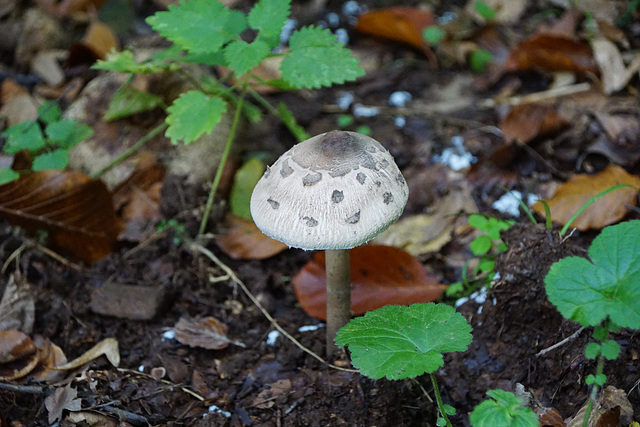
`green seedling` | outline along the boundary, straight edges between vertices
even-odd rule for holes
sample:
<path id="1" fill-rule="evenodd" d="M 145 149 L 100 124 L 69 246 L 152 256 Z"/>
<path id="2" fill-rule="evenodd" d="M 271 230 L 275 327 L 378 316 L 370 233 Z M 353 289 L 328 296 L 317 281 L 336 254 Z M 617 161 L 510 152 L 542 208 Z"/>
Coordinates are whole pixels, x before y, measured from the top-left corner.
<path id="1" fill-rule="evenodd" d="M 423 38 L 429 43 L 433 45 L 437 45 L 446 38 L 447 34 L 441 27 L 435 25 L 426 27 L 423 31 Z"/>
<path id="2" fill-rule="evenodd" d="M 189 236 L 184 225 L 180 223 L 174 219 L 163 219 L 156 227 L 156 231 L 160 233 L 162 232 L 169 231 L 173 234 L 172 241 L 174 245 L 178 245 L 184 242 L 189 240 Z"/>
<path id="3" fill-rule="evenodd" d="M 484 1 L 476 1 L 473 6 L 478 14 L 483 18 L 487 20 L 491 20 L 495 18 L 498 12 L 490 6 Z"/>
<path id="4" fill-rule="evenodd" d="M 590 343 L 585 349 L 585 356 L 590 359 L 597 359 L 596 374 L 587 376 L 586 382 L 592 389 L 583 425 L 587 426 L 598 388 L 606 383 L 606 377 L 603 373 L 604 360 L 614 360 L 619 356 L 620 348 L 617 342 L 609 338 L 609 333 L 617 331 L 619 327 L 640 329 L 640 244 L 640 220 L 633 220 L 604 228 L 594 240 L 588 251 L 589 259 L 578 257 L 567 257 L 553 264 L 545 278 L 546 290 L 549 299 L 565 318 L 578 322 L 584 327 L 595 326 L 593 337 L 597 342 Z"/>
<path id="5" fill-rule="evenodd" d="M 335 341 L 339 347 L 349 346 L 353 365 L 360 370 L 361 374 L 373 379 L 385 377 L 390 380 L 413 378 L 428 373 L 433 384 L 435 397 L 441 414 L 437 425 L 452 427 L 447 416 L 455 414 L 455 409 L 442 403 L 434 372 L 444 365 L 442 353 L 465 351 L 472 340 L 471 327 L 460 313 L 456 312 L 454 308 L 444 304 L 422 303 L 408 306 L 387 306 L 368 312 L 364 316 L 353 319 L 345 326 L 338 331 Z"/>
<path id="6" fill-rule="evenodd" d="M 469 56 L 469 62 L 472 70 L 478 73 L 483 72 L 488 64 L 493 60 L 493 56 L 488 50 L 484 49 L 472 50 Z"/>
<path id="7" fill-rule="evenodd" d="M 34 120 L 22 122 L 9 127 L 1 134 L 5 140 L 2 150 L 4 154 L 14 155 L 25 149 L 33 160 L 31 170 L 36 171 L 48 169 L 64 169 L 69 161 L 69 150 L 74 146 L 92 135 L 93 131 L 90 127 L 74 120 L 61 118 L 61 110 L 54 101 L 41 105 L 39 109 L 39 120 Z M 4 184 L 18 179 L 21 173 L 29 171 L 18 171 L 5 167 L 0 170 L 0 184 Z"/>
<path id="8" fill-rule="evenodd" d="M 522 398 L 515 396 L 513 393 L 498 389 L 487 391 L 487 394 L 491 399 L 484 401 L 475 407 L 470 416 L 470 422 L 473 427 L 537 427 L 539 424 L 538 418 L 534 411 L 523 406 Z"/>

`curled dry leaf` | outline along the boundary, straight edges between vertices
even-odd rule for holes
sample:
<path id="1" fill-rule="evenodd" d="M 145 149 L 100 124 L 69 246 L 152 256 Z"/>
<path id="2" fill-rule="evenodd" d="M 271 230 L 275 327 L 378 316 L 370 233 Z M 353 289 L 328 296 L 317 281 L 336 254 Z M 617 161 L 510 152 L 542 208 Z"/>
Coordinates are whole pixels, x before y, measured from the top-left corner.
<path id="1" fill-rule="evenodd" d="M 554 221 L 564 225 L 582 206 L 599 193 L 619 184 L 627 184 L 631 186 L 612 191 L 594 202 L 573 222 L 571 226 L 580 230 L 595 229 L 600 229 L 606 226 L 617 222 L 625 216 L 628 211 L 625 205 L 636 205 L 637 194 L 640 187 L 640 177 L 628 173 L 618 165 L 610 165 L 600 173 L 593 175 L 580 174 L 573 177 L 565 183 L 559 186 L 552 198 L 545 201 L 550 205 L 551 217 Z M 543 217 L 545 210 L 543 204 L 538 202 L 532 208 Z"/>
<path id="2" fill-rule="evenodd" d="M 180 343 L 193 347 L 197 347 L 214 350 L 224 349 L 232 342 L 227 336 L 227 326 L 223 323 L 213 317 L 197 318 L 188 319 L 183 317 L 178 321 L 174 327 L 175 337 Z"/>
<path id="3" fill-rule="evenodd" d="M 388 246 L 365 245 L 350 250 L 352 312 L 357 315 L 390 304 L 408 305 L 414 303 L 435 301 L 447 287 L 433 279 L 418 260 L 405 251 Z M 301 269 L 293 279 L 294 288 L 299 302 L 307 314 L 322 320 L 326 319 L 325 252 L 318 251 L 312 260 Z"/>
<path id="4" fill-rule="evenodd" d="M 39 361 L 37 348 L 31 339 L 25 334 L 16 330 L 9 330 L 7 331 L 0 331 L 0 380 L 5 381 L 10 380 L 14 380 L 25 377 L 35 368 Z"/>
<path id="5" fill-rule="evenodd" d="M 591 48 L 588 44 L 568 38 L 551 34 L 536 34 L 521 42 L 513 48 L 505 64 L 505 70 L 510 71 L 535 70 L 552 71 L 566 71 L 578 73 L 597 73 L 597 69 Z"/>
<path id="6" fill-rule="evenodd" d="M 101 181 L 93 180 L 79 172 L 63 170 L 44 170 L 25 175 L 13 182 L 0 186 L 0 215 L 11 223 L 22 227 L 31 232 L 42 230 L 48 231 L 51 244 L 57 248 L 71 253 L 78 258 L 88 262 L 92 262 L 110 253 L 116 245 L 116 239 L 121 227 L 114 211 L 110 193 Z"/>
<path id="7" fill-rule="evenodd" d="M 129 177 L 113 189 L 113 202 L 116 210 L 124 221 L 128 221 L 140 219 L 158 219 L 162 216 L 159 211 L 160 195 L 165 175 L 164 167 L 158 163 L 154 155 L 148 152 L 140 152 L 136 159 L 136 164 L 135 168 Z"/>
<path id="8" fill-rule="evenodd" d="M 105 355 L 108 360 L 114 367 L 119 367 L 120 357 L 118 345 L 118 341 L 114 338 L 106 338 L 87 351 L 79 357 L 65 364 L 56 366 L 55 369 L 60 370 L 69 370 L 76 369 L 94 360 L 103 355 Z"/>
<path id="9" fill-rule="evenodd" d="M 566 127 L 569 123 L 556 110 L 553 106 L 549 105 L 532 103 L 514 106 L 504 118 L 500 127 L 504 137 L 507 142 L 520 141 L 518 142 L 527 143 L 537 138 L 545 136 L 556 132 Z"/>
<path id="10" fill-rule="evenodd" d="M 591 422 L 588 424 L 597 427 L 612 427 L 632 425 L 634 411 L 625 391 L 612 386 L 607 386 L 597 398 L 593 406 L 593 411 L 590 417 Z M 583 425 L 585 415 L 588 402 L 586 402 L 580 409 L 576 415 L 568 422 L 567 427 L 578 427 Z"/>
<path id="11" fill-rule="evenodd" d="M 225 219 L 223 226 L 223 231 L 216 241 L 217 245 L 228 255 L 234 259 L 263 259 L 268 258 L 288 248 L 286 244 L 270 238 L 262 233 L 253 222 L 230 214 Z"/>
<path id="12" fill-rule="evenodd" d="M 9 278 L 4 291 L 0 305 L 0 331 L 4 331 L 12 329 L 17 329 L 27 334 L 31 334 L 35 318 L 35 310 L 34 295 L 30 286 L 18 272 L 14 272 Z"/>
<path id="13" fill-rule="evenodd" d="M 57 420 L 61 418 L 63 410 L 78 411 L 82 409 L 82 403 L 75 388 L 71 387 L 71 382 L 65 386 L 57 388 L 56 391 L 45 399 L 45 406 L 49 412 L 48 417 L 49 424 L 53 424 Z"/>
<path id="14" fill-rule="evenodd" d="M 636 54 L 631 64 L 627 68 L 623 61 L 622 56 L 616 45 L 612 42 L 603 38 L 598 38 L 591 41 L 591 44 L 596 62 L 600 71 L 603 88 L 605 94 L 610 94 L 619 91 L 625 87 L 633 76 L 636 75 L 640 67 L 640 55 Z"/>

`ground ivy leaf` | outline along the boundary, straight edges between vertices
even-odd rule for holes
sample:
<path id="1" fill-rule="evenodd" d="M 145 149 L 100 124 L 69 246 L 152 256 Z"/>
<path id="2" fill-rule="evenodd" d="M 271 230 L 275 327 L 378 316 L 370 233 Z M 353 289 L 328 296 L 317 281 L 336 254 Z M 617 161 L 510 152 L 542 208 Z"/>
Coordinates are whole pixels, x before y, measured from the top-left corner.
<path id="1" fill-rule="evenodd" d="M 20 174 L 12 169 L 7 167 L 2 167 L 4 168 L 0 168 L 0 185 L 3 185 L 10 182 L 17 180 L 20 176 Z"/>
<path id="2" fill-rule="evenodd" d="M 230 38 L 236 36 L 246 28 L 246 21 L 243 14 L 237 11 L 232 12 L 221 3 L 213 0 L 189 0 L 188 2 L 182 1 L 177 5 L 170 5 L 167 11 L 158 12 L 146 20 L 152 28 L 166 38 L 174 42 L 184 49 L 194 52 L 211 52 L 219 50 Z"/>
<path id="3" fill-rule="evenodd" d="M 252 8 L 248 15 L 248 23 L 251 28 L 261 31 L 261 36 L 271 39 L 279 35 L 285 22 L 289 15 L 291 0 L 260 0 Z"/>
<path id="4" fill-rule="evenodd" d="M 94 131 L 91 127 L 72 119 L 69 119 L 51 123 L 45 128 L 45 132 L 50 141 L 57 144 L 62 148 L 68 149 L 79 143 L 93 135 Z"/>
<path id="5" fill-rule="evenodd" d="M 240 40 L 229 43 L 224 49 L 224 57 L 230 68 L 239 76 L 244 74 L 259 64 L 270 52 L 269 46 L 263 41 L 259 40 L 255 40 L 251 43 Z"/>
<path id="6" fill-rule="evenodd" d="M 523 407 L 522 399 L 514 395 L 513 393 L 498 389 L 487 391 L 487 395 L 493 399 L 483 401 L 475 407 L 469 418 L 471 425 L 475 427 L 492 427 L 496 426 L 513 427 L 537 427 L 539 423 L 537 415 L 531 409 Z"/>
<path id="7" fill-rule="evenodd" d="M 57 149 L 51 152 L 39 155 L 33 160 L 32 169 L 33 171 L 37 171 L 49 169 L 64 169 L 68 165 L 69 159 L 69 153 L 67 149 Z"/>
<path id="8" fill-rule="evenodd" d="M 546 289 L 549 299 L 558 309 L 564 317 L 578 322 L 584 326 L 594 326 L 599 324 L 607 317 L 620 326 L 636 329 L 640 327 L 640 284 L 640 220 L 635 220 L 607 227 L 595 238 L 588 252 L 590 260 L 578 257 L 567 257 L 553 264 L 545 278 Z"/>
<path id="9" fill-rule="evenodd" d="M 364 75 L 364 71 L 358 66 L 358 60 L 350 55 L 350 51 L 337 42 L 337 37 L 328 30 L 319 27 L 311 26 L 297 31 L 291 36 L 289 44 L 291 51 L 283 60 L 281 65 L 282 77 L 293 86 L 301 88 L 318 88 L 350 80 L 354 80 L 358 77 Z"/>
<path id="10" fill-rule="evenodd" d="M 22 150 L 37 151 L 45 146 L 45 140 L 40 127 L 35 121 L 26 121 L 12 126 L 5 130 L 2 134 L 7 140 L 2 150 L 7 154 L 15 154 Z"/>
<path id="11" fill-rule="evenodd" d="M 338 346 L 348 345 L 351 352 L 353 366 L 358 368 L 363 375 L 376 379 L 385 376 L 389 379 L 401 379 L 433 372 L 443 365 L 442 352 L 465 351 L 471 342 L 471 327 L 461 314 L 457 313 L 453 307 L 444 304 L 422 303 L 409 306 L 389 305 L 367 313 L 362 317 L 355 318 L 338 332 L 335 341 Z"/>
<path id="12" fill-rule="evenodd" d="M 205 133 L 211 132 L 226 111 L 226 103 L 219 98 L 210 97 L 199 91 L 192 90 L 181 94 L 168 109 L 169 114 L 166 120 L 169 126 L 165 135 L 170 138 L 172 144 L 177 144 L 178 140 L 183 140 L 185 144 L 190 143 Z"/>

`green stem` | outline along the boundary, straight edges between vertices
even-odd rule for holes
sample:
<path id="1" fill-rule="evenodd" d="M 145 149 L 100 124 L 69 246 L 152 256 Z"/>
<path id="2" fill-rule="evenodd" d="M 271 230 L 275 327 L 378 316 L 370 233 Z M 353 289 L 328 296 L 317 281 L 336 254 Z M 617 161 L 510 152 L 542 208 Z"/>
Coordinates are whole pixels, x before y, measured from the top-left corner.
<path id="1" fill-rule="evenodd" d="M 434 393 L 440 411 L 443 418 L 447 424 L 448 427 L 452 427 L 452 425 L 448 418 L 448 416 L 444 409 L 444 404 L 443 404 L 439 390 L 435 376 L 433 373 L 429 373 L 433 385 Z"/>
<path id="2" fill-rule="evenodd" d="M 238 101 L 233 121 L 225 147 L 219 162 L 217 170 L 210 190 L 198 233 L 198 236 L 202 236 L 205 232 L 211 210 L 216 192 L 223 174 L 224 168 L 226 164 L 231 147 L 234 140 L 238 124 L 239 124 L 243 103 L 247 88 L 246 81 L 245 85 Z"/>
<path id="3" fill-rule="evenodd" d="M 299 142 L 304 140 L 309 139 L 310 135 L 306 134 L 303 128 L 295 122 L 295 119 L 291 120 L 284 117 L 283 116 L 280 111 L 270 104 L 268 101 L 252 88 L 248 89 L 250 95 L 264 108 L 272 115 L 279 118 L 292 134 L 296 137 Z"/>
<path id="4" fill-rule="evenodd" d="M 591 413 L 597 394 L 599 388 L 597 383 L 594 383 L 591 391 L 587 407 L 585 413 L 583 423 L 583 427 L 588 427 L 589 420 Z M 601 355 L 598 356 L 597 365 L 596 376 L 603 374 L 604 357 Z"/>
<path id="5" fill-rule="evenodd" d="M 572 223 L 576 220 L 578 216 L 592 204 L 600 198 L 613 191 L 623 188 L 630 187 L 634 187 L 628 184 L 618 184 L 603 191 L 597 194 L 588 200 L 569 220 L 563 227 L 560 232 L 560 236 L 564 235 L 570 227 Z"/>
<path id="6" fill-rule="evenodd" d="M 163 122 L 140 139 L 132 146 L 126 150 L 119 156 L 115 159 L 108 165 L 102 169 L 90 175 L 91 179 L 97 179 L 129 157 L 136 152 L 157 135 L 166 129 L 168 125 L 164 122 Z"/>

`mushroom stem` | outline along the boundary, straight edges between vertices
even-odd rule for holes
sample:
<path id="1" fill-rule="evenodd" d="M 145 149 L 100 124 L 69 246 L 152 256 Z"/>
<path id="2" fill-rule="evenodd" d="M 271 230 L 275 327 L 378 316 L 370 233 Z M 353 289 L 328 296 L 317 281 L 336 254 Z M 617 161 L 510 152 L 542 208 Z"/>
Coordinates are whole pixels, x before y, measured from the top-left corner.
<path id="1" fill-rule="evenodd" d="M 337 348 L 334 341 L 337 332 L 340 328 L 348 323 L 351 318 L 351 285 L 350 274 L 349 249 L 325 250 L 326 278 L 326 294 L 327 298 L 326 305 L 327 331 L 326 329 L 326 347 L 327 355 L 332 355 L 336 353 Z"/>

